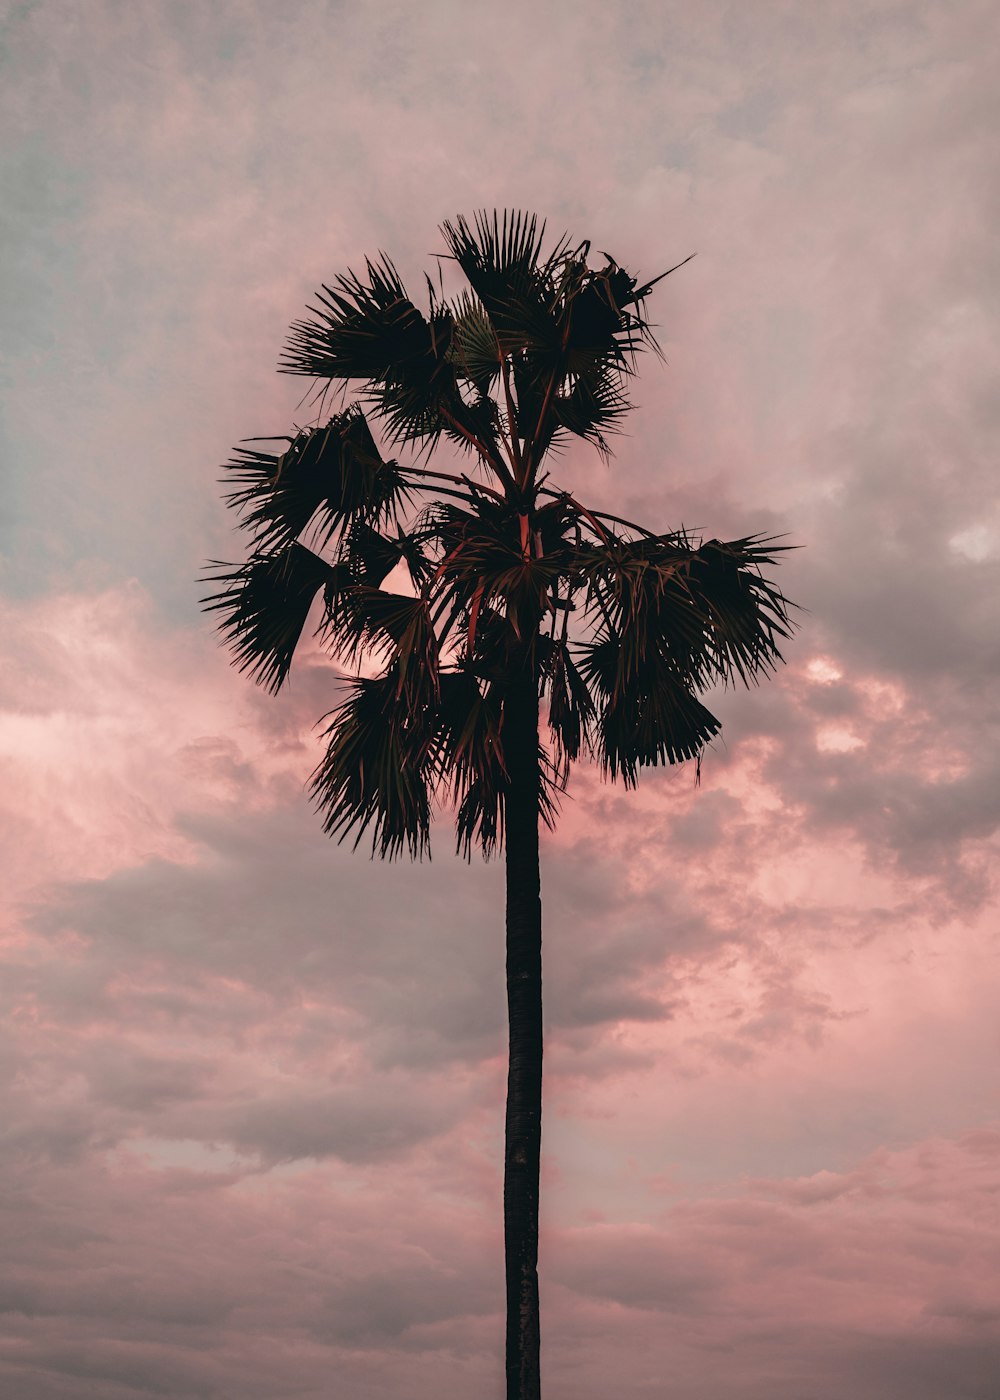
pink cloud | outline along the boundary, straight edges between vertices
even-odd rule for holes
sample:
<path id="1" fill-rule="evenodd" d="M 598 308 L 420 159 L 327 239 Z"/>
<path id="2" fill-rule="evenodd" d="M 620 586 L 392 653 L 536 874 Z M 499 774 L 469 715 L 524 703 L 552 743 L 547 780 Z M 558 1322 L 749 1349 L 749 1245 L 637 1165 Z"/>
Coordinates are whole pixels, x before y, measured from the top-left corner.
<path id="1" fill-rule="evenodd" d="M 309 0 L 292 15 L 242 0 L 201 8 L 89 6 L 85 17 L 48 0 L 11 17 L 0 107 L 13 138 L 5 174 L 7 430 L 0 686 L 3 965 L 0 1039 L 3 1385 L 14 1400 L 310 1396 L 430 1397 L 495 1393 L 500 1372 L 499 1141 L 504 1066 L 500 870 L 455 862 L 444 823 L 430 866 L 382 868 L 324 841 L 303 794 L 334 683 L 317 652 L 276 703 L 231 672 L 197 612 L 197 569 L 236 550 L 218 501 L 215 466 L 242 435 L 282 430 L 314 411 L 272 369 L 285 327 L 320 281 L 383 246 L 416 290 L 443 217 L 484 204 L 524 204 L 649 274 L 698 251 L 656 294 L 667 365 L 643 364 L 636 411 L 612 468 L 574 452 L 557 465 L 583 495 L 664 527 L 787 531 L 806 548 L 782 566 L 789 593 L 809 609 L 782 676 L 756 693 L 717 697 L 726 737 L 693 775 L 658 772 L 627 795 L 581 770 L 545 853 L 547 1054 L 544 1291 L 547 1395 L 757 1399 L 993 1400 L 998 1370 L 996 1076 L 996 513 L 992 11 L 987 6 L 535 7 L 339 7 Z"/>

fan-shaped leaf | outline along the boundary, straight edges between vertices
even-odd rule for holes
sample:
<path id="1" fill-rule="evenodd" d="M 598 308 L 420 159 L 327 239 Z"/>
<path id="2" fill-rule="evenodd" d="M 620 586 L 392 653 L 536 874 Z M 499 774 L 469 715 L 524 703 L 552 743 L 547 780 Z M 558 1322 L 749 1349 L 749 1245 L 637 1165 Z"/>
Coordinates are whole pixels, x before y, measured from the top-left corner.
<path id="1" fill-rule="evenodd" d="M 555 741 L 562 781 L 567 777 L 570 764 L 579 757 L 583 746 L 589 741 L 591 724 L 596 714 L 596 706 L 587 684 L 570 655 L 566 641 L 552 641 L 543 662 L 543 674 L 546 678 L 548 687 L 548 725 Z"/>
<path id="2" fill-rule="evenodd" d="M 428 735 L 424 710 L 414 708 L 400 690 L 398 674 L 392 668 L 382 677 L 351 681 L 348 697 L 329 716 L 324 735 L 327 741 L 326 755 L 312 776 L 311 791 L 323 818 L 325 832 L 341 840 L 354 831 L 356 847 L 366 831 L 372 829 L 372 853 L 392 859 L 406 847 L 414 858 L 422 855 L 429 845 L 430 811 L 430 776 L 427 754 Z"/>
<path id="3" fill-rule="evenodd" d="M 347 559 L 352 573 L 364 583 L 377 588 L 404 557 L 405 541 L 402 535 L 394 539 L 383 535 L 360 521 L 350 529 L 346 542 Z"/>
<path id="4" fill-rule="evenodd" d="M 632 677 L 648 656 L 658 654 L 667 659 L 672 669 L 698 688 L 715 681 L 752 683 L 782 660 L 778 643 L 791 635 L 790 605 L 778 589 L 763 577 L 759 566 L 774 562 L 774 555 L 784 547 L 754 537 L 727 543 L 714 540 L 698 545 L 682 534 L 629 541 L 609 536 L 609 543 L 578 549 L 579 570 L 590 590 L 590 612 L 601 617 L 621 641 L 622 680 Z"/>
<path id="5" fill-rule="evenodd" d="M 583 651 L 579 672 L 597 694 L 599 714 L 595 747 L 603 768 L 614 779 L 620 774 L 627 787 L 635 785 L 638 768 L 680 762 L 698 756 L 706 743 L 720 731 L 720 723 L 693 693 L 690 683 L 672 667 L 668 659 L 655 652 L 644 658 L 641 666 L 624 676 L 622 639 L 607 633 Z"/>
<path id="6" fill-rule="evenodd" d="M 252 555 L 242 566 L 216 565 L 207 578 L 223 585 L 222 590 L 203 599 L 205 610 L 220 613 L 218 629 L 234 654 L 237 666 L 274 693 L 286 678 L 312 603 L 321 589 L 339 576 L 337 570 L 295 541 L 278 552 Z"/>
<path id="7" fill-rule="evenodd" d="M 355 663 L 364 652 L 389 660 L 397 676 L 397 682 L 415 703 L 425 703 L 436 690 L 439 680 L 438 642 L 430 619 L 428 604 L 425 598 L 398 594 L 351 581 L 347 585 L 339 575 L 325 590 L 326 615 L 321 627 L 322 634 L 339 658 Z"/>
<path id="8" fill-rule="evenodd" d="M 396 461 L 383 461 L 361 410 L 355 405 L 330 419 L 325 427 L 303 430 L 290 439 L 281 454 L 267 453 L 254 448 L 239 448 L 227 467 L 240 486 L 227 496 L 227 502 L 242 513 L 241 525 L 254 533 L 257 552 L 289 544 L 313 524 L 327 540 L 354 519 L 372 523 L 391 518 L 407 499 L 408 487 Z"/>

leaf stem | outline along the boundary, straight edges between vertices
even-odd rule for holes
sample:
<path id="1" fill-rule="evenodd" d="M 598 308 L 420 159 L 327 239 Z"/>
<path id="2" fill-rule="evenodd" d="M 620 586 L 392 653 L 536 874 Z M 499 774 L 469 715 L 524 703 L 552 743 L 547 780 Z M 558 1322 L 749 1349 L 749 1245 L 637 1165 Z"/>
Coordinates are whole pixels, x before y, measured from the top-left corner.
<path id="1" fill-rule="evenodd" d="M 469 442 L 475 447 L 485 461 L 508 488 L 514 488 L 516 483 L 502 460 L 491 453 L 485 443 L 469 430 L 447 409 L 442 406 L 439 411 L 442 417 L 449 423 Z"/>

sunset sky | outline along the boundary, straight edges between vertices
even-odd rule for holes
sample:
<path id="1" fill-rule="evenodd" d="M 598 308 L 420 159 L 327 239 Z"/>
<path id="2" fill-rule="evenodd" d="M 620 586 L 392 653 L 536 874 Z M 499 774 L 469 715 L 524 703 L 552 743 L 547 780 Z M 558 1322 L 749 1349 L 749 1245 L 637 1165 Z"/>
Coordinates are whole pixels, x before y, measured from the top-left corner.
<path id="1" fill-rule="evenodd" d="M 998 389 L 1000 20 L 988 0 L 688 0 L 423 0 L 25 0 L 0 6 L 1 476 L 0 511 L 0 1395 L 13 1400 L 499 1400 L 502 1390 L 501 1152 L 505 1059 L 502 866 L 458 861 L 447 814 L 437 823 L 431 863 L 382 865 L 325 839 L 305 792 L 338 675 L 315 647 L 277 700 L 234 671 L 198 605 L 204 561 L 241 557 L 216 479 L 235 442 L 311 421 L 303 384 L 273 372 L 286 330 L 321 283 L 384 248 L 419 301 L 443 219 L 493 206 L 527 208 L 647 277 L 697 252 L 650 300 L 666 359 L 641 361 L 634 412 L 609 468 L 586 446 L 564 454 L 556 474 L 586 500 L 663 529 L 788 533 L 780 584 L 804 608 L 781 675 L 756 690 L 710 697 L 725 726 L 701 769 L 653 770 L 628 794 L 582 765 L 542 855 L 546 1020 L 541 1269 L 545 1400 L 995 1400 L 1000 1391 L 1000 892 L 1000 530 Z"/>

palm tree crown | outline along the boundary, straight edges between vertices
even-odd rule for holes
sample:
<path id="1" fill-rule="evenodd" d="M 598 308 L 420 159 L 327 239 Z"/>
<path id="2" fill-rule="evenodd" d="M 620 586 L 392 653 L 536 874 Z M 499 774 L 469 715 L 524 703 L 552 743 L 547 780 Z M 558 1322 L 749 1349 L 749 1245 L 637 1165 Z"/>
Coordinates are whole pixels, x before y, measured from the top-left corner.
<path id="1" fill-rule="evenodd" d="M 240 666 L 273 692 L 283 684 L 317 597 L 322 601 L 316 633 L 335 661 L 355 671 L 342 702 L 326 717 L 326 753 L 312 779 L 312 791 L 331 835 L 370 833 L 379 856 L 425 851 L 435 799 L 453 802 L 460 850 L 493 853 L 503 840 L 512 777 L 504 725 L 514 690 L 529 683 L 545 708 L 544 740 L 538 746 L 537 810 L 550 823 L 573 761 L 590 754 L 609 776 L 633 786 L 640 768 L 696 758 L 721 726 L 696 694 L 719 680 L 752 682 L 775 666 L 790 628 L 788 600 L 761 573 L 783 547 L 764 537 L 702 541 L 683 531 L 658 533 L 587 506 L 551 482 L 542 465 L 551 449 L 581 437 L 608 456 L 608 440 L 630 407 L 626 392 L 640 350 L 657 347 L 644 305 L 657 278 L 642 284 L 606 254 L 591 268 L 589 243 L 544 245 L 544 229 L 532 215 L 483 213 L 442 225 L 446 248 L 469 286 L 450 300 L 427 278 L 427 311 L 417 308 L 385 255 L 323 287 L 306 318 L 293 324 L 280 369 L 354 390 L 356 398 L 327 421 L 278 439 L 249 440 L 228 462 L 229 496 L 252 543 L 245 563 L 213 568 L 217 591 L 205 600 Z M 442 439 L 468 455 L 469 472 L 435 471 L 425 465 Z M 409 465 L 383 454 L 370 423 L 388 449 L 417 448 Z M 410 591 L 389 591 L 382 585 L 402 564 Z"/>

